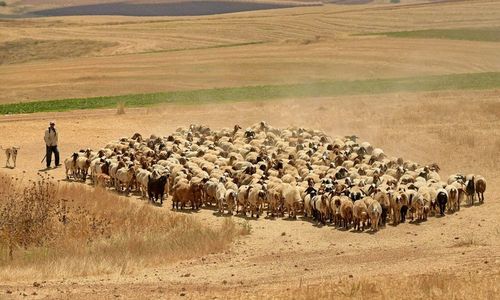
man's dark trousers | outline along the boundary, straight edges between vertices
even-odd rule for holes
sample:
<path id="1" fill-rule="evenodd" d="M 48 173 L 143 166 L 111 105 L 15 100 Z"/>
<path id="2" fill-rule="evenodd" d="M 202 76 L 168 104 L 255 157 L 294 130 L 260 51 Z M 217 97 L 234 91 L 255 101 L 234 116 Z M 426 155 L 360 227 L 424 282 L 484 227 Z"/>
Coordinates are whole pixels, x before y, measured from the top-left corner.
<path id="1" fill-rule="evenodd" d="M 55 165 L 58 166 L 60 162 L 59 152 L 57 146 L 46 146 L 46 158 L 47 168 L 49 168 L 51 163 L 52 155 L 52 153 L 54 153 L 55 159 Z"/>

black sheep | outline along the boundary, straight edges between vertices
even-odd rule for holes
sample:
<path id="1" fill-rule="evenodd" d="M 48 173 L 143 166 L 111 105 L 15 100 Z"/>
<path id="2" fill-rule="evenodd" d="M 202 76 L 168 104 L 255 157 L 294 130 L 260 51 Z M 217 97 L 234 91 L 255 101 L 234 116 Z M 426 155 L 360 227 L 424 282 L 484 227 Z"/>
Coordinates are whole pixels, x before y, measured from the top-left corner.
<path id="1" fill-rule="evenodd" d="M 448 200 L 448 196 L 446 192 L 444 191 L 439 191 L 437 195 L 437 204 L 438 204 L 441 216 L 444 216 L 447 202 Z"/>
<path id="2" fill-rule="evenodd" d="M 153 202 L 160 200 L 160 204 L 162 205 L 163 203 L 163 199 L 165 191 L 165 186 L 167 182 L 168 177 L 167 175 L 163 175 L 157 178 L 153 177 L 149 174 L 148 187 L 148 192 L 149 200 Z"/>

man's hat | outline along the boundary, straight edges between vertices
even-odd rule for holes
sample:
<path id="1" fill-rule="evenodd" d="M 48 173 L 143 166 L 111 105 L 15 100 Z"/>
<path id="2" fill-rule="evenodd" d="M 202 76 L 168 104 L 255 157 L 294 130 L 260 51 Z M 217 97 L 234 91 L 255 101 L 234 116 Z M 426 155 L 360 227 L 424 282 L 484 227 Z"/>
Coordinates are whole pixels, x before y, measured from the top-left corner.
<path id="1" fill-rule="evenodd" d="M 49 125 L 50 124 L 51 125 L 55 125 L 55 121 L 50 121 Z"/>

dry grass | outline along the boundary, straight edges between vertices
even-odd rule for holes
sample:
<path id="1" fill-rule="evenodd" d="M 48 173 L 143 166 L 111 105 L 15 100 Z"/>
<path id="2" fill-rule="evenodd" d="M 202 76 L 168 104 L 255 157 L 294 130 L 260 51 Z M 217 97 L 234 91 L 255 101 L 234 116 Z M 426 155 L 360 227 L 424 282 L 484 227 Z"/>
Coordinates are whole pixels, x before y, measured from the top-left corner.
<path id="1" fill-rule="evenodd" d="M 405 295 L 414 299 L 494 299 L 500 290 L 498 283 L 500 276 L 497 269 L 490 274 L 469 274 L 469 276 L 461 277 L 453 274 L 441 273 L 408 276 L 404 275 L 396 277 L 390 276 L 380 276 L 376 279 L 371 279 L 365 278 L 360 280 L 347 277 L 347 278 L 335 280 L 326 280 L 319 284 L 297 286 L 291 287 L 284 292 L 271 297 L 263 295 L 263 299 L 372 299 L 390 299 L 404 297 Z"/>
<path id="2" fill-rule="evenodd" d="M 0 232 L 2 236 L 0 243 L 0 280 L 5 281 L 26 278 L 42 278 L 80 276 L 108 273 L 128 274 L 146 267 L 159 266 L 179 260 L 224 250 L 236 236 L 248 233 L 248 229 L 235 224 L 231 219 L 226 219 L 220 228 L 210 228 L 188 216 L 179 214 L 173 214 L 149 205 L 139 204 L 100 189 L 94 189 L 81 185 L 60 185 L 43 176 L 37 181 L 27 182 L 1 174 L 0 178 L 1 186 L 6 187 L 0 195 Z"/>
<path id="3" fill-rule="evenodd" d="M 0 45 L 0 65 L 5 64 L 9 64 L 22 63 L 42 59 L 57 59 L 63 57 L 67 58 L 72 57 L 78 57 L 88 55 L 92 53 L 96 53 L 105 48 L 115 46 L 117 43 L 100 41 L 84 40 L 71 40 L 67 39 L 63 40 L 39 40 L 28 38 L 5 42 Z"/>

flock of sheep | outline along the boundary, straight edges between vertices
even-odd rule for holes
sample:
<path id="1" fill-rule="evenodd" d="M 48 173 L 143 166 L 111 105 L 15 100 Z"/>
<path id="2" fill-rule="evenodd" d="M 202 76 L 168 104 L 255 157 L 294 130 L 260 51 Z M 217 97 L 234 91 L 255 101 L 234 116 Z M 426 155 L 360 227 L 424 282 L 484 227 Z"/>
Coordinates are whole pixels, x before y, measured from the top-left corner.
<path id="1" fill-rule="evenodd" d="M 453 174 L 444 182 L 440 177 L 438 164 L 424 166 L 401 158 L 387 157 L 381 149 L 375 148 L 367 142 L 359 143 L 356 136 L 347 136 L 343 138 L 331 138 L 321 131 L 302 128 L 277 129 L 261 121 L 243 131 L 237 124 L 231 129 L 213 130 L 206 126 L 192 125 L 188 128 L 179 128 L 171 136 L 144 138 L 139 134 L 110 143 L 99 151 L 81 150 L 65 160 L 67 178 L 85 181 L 90 173 L 91 183 L 105 187 L 113 187 L 118 191 L 128 193 L 133 190 L 153 202 L 162 204 L 166 195 L 172 195 L 172 209 L 215 207 L 220 213 L 249 215 L 257 218 L 265 211 L 268 217 L 287 217 L 295 218 L 300 214 L 321 223 L 331 222 L 336 226 L 364 230 L 368 225 L 374 231 L 389 220 L 395 225 L 408 219 L 423 221 L 429 216 L 460 210 L 461 202 L 466 201 L 473 205 L 476 193 L 480 204 L 484 201 L 486 182 L 482 176 Z"/>

